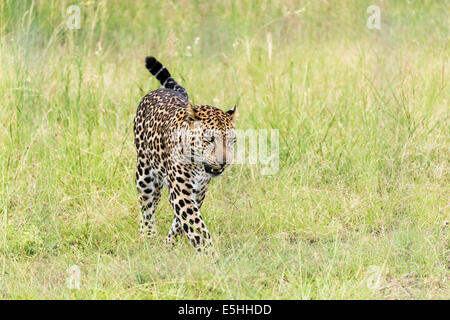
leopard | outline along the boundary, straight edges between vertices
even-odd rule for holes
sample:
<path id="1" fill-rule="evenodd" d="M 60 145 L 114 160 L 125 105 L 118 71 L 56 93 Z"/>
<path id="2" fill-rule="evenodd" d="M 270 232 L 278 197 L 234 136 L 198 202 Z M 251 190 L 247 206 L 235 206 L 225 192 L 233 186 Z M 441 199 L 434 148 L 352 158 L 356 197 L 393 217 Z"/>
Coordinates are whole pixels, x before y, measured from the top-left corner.
<path id="1" fill-rule="evenodd" d="M 140 209 L 140 233 L 147 238 L 156 237 L 155 211 L 161 199 L 161 192 L 164 186 L 168 188 L 169 202 L 173 210 L 172 225 L 164 242 L 168 245 L 174 245 L 180 235 L 184 233 L 197 252 L 212 253 L 216 255 L 211 235 L 200 212 L 204 200 L 211 180 L 222 175 L 233 159 L 233 150 L 236 140 L 235 124 L 237 112 L 236 104 L 226 112 L 211 105 L 195 105 L 191 103 L 186 89 L 176 82 L 166 67 L 153 56 L 147 56 L 145 60 L 146 69 L 159 81 L 162 87 L 150 92 L 144 96 L 138 106 L 134 120 L 134 136 L 137 155 L 136 184 Z"/>

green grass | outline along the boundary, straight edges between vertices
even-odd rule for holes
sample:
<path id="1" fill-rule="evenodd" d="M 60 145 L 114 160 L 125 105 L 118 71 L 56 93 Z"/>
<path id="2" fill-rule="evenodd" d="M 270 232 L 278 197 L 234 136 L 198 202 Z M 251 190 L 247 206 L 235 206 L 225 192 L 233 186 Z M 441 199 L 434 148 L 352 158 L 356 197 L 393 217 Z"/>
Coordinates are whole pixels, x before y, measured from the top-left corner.
<path id="1" fill-rule="evenodd" d="M 67 30 L 63 18 L 70 1 L 3 1 L 0 5 L 0 299 L 30 298 L 133 299 L 360 299 L 450 298 L 449 165 L 449 6 L 447 1 L 144 1 L 132 5 L 119 1 L 81 1 L 81 30 Z M 132 128 L 133 117 L 141 97 L 159 86 L 144 67 L 143 58 L 150 54 L 160 58 L 189 93 L 194 103 L 213 104 L 227 110 L 236 102 L 239 108 L 238 129 L 279 129 L 280 139 L 280 169 L 274 176 L 260 176 L 260 166 L 237 164 L 213 182 L 202 210 L 220 255 L 218 262 L 195 254 L 184 237 L 172 251 L 162 245 L 173 218 L 166 191 L 157 213 L 158 237 L 151 241 L 141 239 L 138 230 L 138 205 L 134 182 L 135 158 Z M 366 29 L 367 7 L 372 4 L 381 6 L 381 30 Z M 77 290 L 66 288 L 67 268 L 76 264 L 81 268 L 81 288 Z M 375 287 L 369 285 L 373 268 L 379 270 L 379 282 Z M 268 38 L 272 37 L 272 51 L 269 55 Z"/>

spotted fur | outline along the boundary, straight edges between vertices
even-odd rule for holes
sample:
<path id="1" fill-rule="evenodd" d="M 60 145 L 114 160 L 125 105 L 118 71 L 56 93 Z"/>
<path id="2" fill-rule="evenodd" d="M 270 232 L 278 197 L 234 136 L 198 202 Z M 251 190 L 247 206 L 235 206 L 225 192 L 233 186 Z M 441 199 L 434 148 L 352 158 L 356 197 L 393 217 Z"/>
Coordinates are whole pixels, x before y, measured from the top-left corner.
<path id="1" fill-rule="evenodd" d="M 146 57 L 146 68 L 159 80 L 163 87 L 147 94 L 139 104 L 134 122 L 135 143 L 137 152 L 137 162 L 136 181 L 141 211 L 141 232 L 148 237 L 156 235 L 155 218 L 155 210 L 160 200 L 162 187 L 166 185 L 169 191 L 169 201 L 174 211 L 174 219 L 166 240 L 168 244 L 172 244 L 183 231 L 191 243 L 199 252 L 212 247 L 211 237 L 200 211 L 211 178 L 220 175 L 232 160 L 233 147 L 235 142 L 234 123 L 236 113 L 234 108 L 226 112 L 209 105 L 194 106 L 189 102 L 187 91 L 173 79 L 167 69 L 153 57 Z"/>

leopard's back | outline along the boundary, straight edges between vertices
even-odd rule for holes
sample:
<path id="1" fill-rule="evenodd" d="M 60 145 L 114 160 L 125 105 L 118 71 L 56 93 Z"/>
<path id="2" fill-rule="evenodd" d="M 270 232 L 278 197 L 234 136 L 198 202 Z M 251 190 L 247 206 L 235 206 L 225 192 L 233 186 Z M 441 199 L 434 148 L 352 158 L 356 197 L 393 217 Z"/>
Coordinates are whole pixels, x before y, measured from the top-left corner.
<path id="1" fill-rule="evenodd" d="M 185 112 L 186 98 L 181 94 L 171 89 L 163 88 L 152 91 L 146 95 L 139 104 L 134 121 L 135 144 L 138 154 L 148 159 L 155 168 L 164 171 L 164 160 L 169 157 L 173 147 L 172 140 L 173 132 L 179 129 L 182 124 L 182 120 L 185 116 Z"/>

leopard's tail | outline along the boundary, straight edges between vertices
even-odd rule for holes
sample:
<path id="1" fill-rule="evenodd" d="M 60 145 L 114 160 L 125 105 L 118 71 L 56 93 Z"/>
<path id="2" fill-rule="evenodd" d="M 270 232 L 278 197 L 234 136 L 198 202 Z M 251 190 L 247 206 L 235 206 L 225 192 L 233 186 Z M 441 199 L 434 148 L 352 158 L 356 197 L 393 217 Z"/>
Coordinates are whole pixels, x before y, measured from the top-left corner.
<path id="1" fill-rule="evenodd" d="M 172 77 L 167 69 L 155 58 L 151 56 L 147 56 L 145 60 L 146 67 L 154 77 L 155 76 L 157 80 L 159 80 L 163 87 L 176 91 L 183 95 L 188 101 L 189 99 L 188 95 L 185 89 L 176 82 Z"/>

